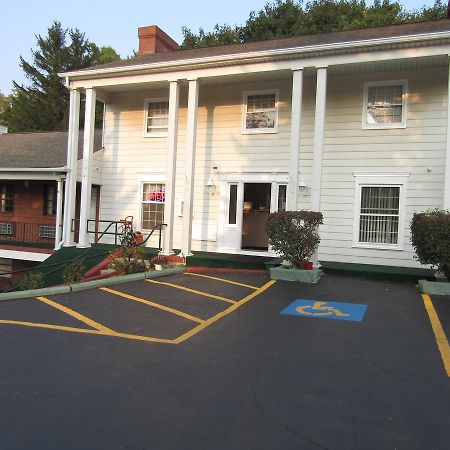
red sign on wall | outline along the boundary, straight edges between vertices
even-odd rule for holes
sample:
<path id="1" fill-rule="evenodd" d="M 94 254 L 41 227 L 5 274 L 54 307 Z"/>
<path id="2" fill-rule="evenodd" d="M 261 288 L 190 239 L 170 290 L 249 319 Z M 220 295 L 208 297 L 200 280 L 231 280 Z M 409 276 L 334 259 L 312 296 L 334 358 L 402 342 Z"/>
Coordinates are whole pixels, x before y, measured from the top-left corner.
<path id="1" fill-rule="evenodd" d="M 165 201 L 165 191 L 161 189 L 159 189 L 154 191 L 153 191 L 148 194 L 147 199 L 149 201 L 157 202 L 160 203 L 164 203 Z"/>

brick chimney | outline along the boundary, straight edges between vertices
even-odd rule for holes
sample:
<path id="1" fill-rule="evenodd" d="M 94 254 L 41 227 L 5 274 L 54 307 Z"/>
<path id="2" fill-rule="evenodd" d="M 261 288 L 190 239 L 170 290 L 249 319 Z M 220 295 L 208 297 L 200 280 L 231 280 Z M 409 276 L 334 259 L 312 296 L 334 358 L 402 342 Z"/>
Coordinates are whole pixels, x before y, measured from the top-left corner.
<path id="1" fill-rule="evenodd" d="M 157 26 L 153 25 L 153 26 L 140 27 L 138 30 L 139 44 L 139 55 L 143 55 L 159 53 L 164 52 L 174 51 L 178 49 L 178 44 L 169 36 L 162 30 Z"/>

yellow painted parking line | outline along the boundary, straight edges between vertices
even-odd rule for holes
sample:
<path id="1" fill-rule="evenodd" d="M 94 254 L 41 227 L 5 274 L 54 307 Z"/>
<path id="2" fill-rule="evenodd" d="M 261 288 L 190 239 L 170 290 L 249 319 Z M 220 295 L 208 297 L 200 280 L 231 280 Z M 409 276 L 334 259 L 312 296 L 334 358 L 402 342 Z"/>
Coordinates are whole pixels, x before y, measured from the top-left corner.
<path id="1" fill-rule="evenodd" d="M 233 304 L 237 303 L 238 302 L 228 298 L 227 298 L 196 290 L 179 285 L 174 284 L 166 282 L 162 282 L 149 279 L 147 279 L 144 281 L 151 283 L 168 286 L 171 287 L 192 293 L 203 296 L 211 298 Z"/>
<path id="2" fill-rule="evenodd" d="M 265 291 L 274 284 L 277 280 L 271 280 L 250 294 L 234 304 L 225 310 L 219 313 L 207 320 L 202 324 L 196 327 L 175 339 L 174 342 L 177 344 L 181 343 L 185 341 L 206 328 L 216 322 L 220 319 L 226 316 L 240 307 Z"/>
<path id="3" fill-rule="evenodd" d="M 425 308 L 428 314 L 435 337 L 439 351 L 440 351 L 446 373 L 450 378 L 450 346 L 444 330 L 435 309 L 430 297 L 428 294 L 422 294 L 422 298 L 424 303 Z"/>
<path id="4" fill-rule="evenodd" d="M 114 333 L 114 331 L 75 311 L 62 305 L 51 300 L 45 297 L 36 297 L 36 299 L 63 312 L 92 327 L 104 333 Z"/>
<path id="5" fill-rule="evenodd" d="M 204 320 L 173 308 L 168 307 L 155 302 L 137 297 L 106 287 L 99 288 L 99 289 L 124 298 L 130 300 L 145 304 L 152 307 L 168 312 L 189 320 L 199 323 L 203 323 Z"/>
<path id="6" fill-rule="evenodd" d="M 102 332 L 97 330 L 91 329 L 76 328 L 50 324 L 29 322 L 6 320 L 0 320 L 0 324 L 13 325 L 18 325 L 27 327 L 48 329 L 60 331 L 64 331 L 77 333 L 84 334 L 90 334 L 102 336 L 118 337 L 121 338 L 135 340 L 150 342 L 169 344 L 175 344 L 175 341 L 172 339 L 164 339 L 145 336 L 135 335 L 123 333 L 113 332 Z"/>
<path id="7" fill-rule="evenodd" d="M 235 285 L 240 286 L 251 289 L 257 290 L 259 288 L 258 287 L 246 284 L 233 281 L 212 276 L 201 274 L 186 272 L 184 272 L 184 275 L 188 275 L 193 276 L 206 278 L 218 281 Z"/>

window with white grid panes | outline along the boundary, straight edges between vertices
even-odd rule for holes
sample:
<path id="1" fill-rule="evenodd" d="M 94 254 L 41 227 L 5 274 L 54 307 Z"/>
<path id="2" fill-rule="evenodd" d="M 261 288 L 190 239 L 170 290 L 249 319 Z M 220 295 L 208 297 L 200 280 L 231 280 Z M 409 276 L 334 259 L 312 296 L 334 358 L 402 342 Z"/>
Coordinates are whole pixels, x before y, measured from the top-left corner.
<path id="1" fill-rule="evenodd" d="M 365 97 L 363 125 L 367 128 L 391 128 L 404 127 L 406 123 L 405 111 L 406 107 L 405 101 L 406 99 L 406 81 L 397 81 L 399 82 L 366 83 L 365 88 Z"/>
<path id="2" fill-rule="evenodd" d="M 55 215 L 56 213 L 57 196 L 56 187 L 54 186 L 46 186 L 44 189 L 44 215 Z"/>
<path id="3" fill-rule="evenodd" d="M 286 211 L 287 199 L 287 185 L 282 184 L 278 186 L 278 192 L 277 207 L 277 211 L 280 212 Z"/>
<path id="4" fill-rule="evenodd" d="M 169 104 L 168 100 L 164 99 L 157 100 L 146 100 L 145 103 L 146 112 L 145 119 L 145 134 L 148 136 L 163 136 L 167 134 L 168 130 L 168 120 Z"/>
<path id="5" fill-rule="evenodd" d="M 245 93 L 244 96 L 245 114 L 243 127 L 245 132 L 255 133 L 264 132 L 277 132 L 278 116 L 278 93 L 274 91 L 269 92 Z"/>
<path id="6" fill-rule="evenodd" d="M 164 222 L 165 187 L 165 183 L 149 183 L 142 183 L 142 194 L 141 217 L 141 226 L 143 230 L 152 230 L 156 225 Z"/>
<path id="7" fill-rule="evenodd" d="M 399 243 L 400 202 L 400 186 L 361 186 L 361 197 L 359 223 L 359 243 L 381 244 L 396 245 Z"/>
<path id="8" fill-rule="evenodd" d="M 8 185 L 0 185 L 0 212 L 2 213 L 6 213 L 13 212 L 14 208 L 14 194 L 12 186 Z"/>

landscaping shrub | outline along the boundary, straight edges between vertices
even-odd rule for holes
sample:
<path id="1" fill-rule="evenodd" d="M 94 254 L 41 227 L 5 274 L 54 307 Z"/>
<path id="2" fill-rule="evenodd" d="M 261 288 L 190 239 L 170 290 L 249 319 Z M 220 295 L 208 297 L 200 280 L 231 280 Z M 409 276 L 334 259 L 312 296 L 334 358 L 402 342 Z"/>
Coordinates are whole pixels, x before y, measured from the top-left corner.
<path id="1" fill-rule="evenodd" d="M 150 260 L 150 264 L 153 269 L 155 268 L 155 264 L 158 265 L 164 266 L 168 265 L 168 260 L 166 256 L 162 255 L 157 255 Z"/>
<path id="2" fill-rule="evenodd" d="M 411 239 L 412 245 L 415 251 L 415 257 L 420 263 L 434 266 L 444 273 L 445 277 L 450 281 L 450 211 L 436 209 L 420 213 L 414 213 L 411 222 Z"/>
<path id="3" fill-rule="evenodd" d="M 302 211 L 289 211 L 273 213 L 269 217 L 266 223 L 266 232 L 268 236 L 269 242 L 275 252 L 280 253 L 294 268 L 303 268 L 303 264 L 311 257 L 321 241 L 318 232 L 318 226 L 323 223 L 323 215 L 319 212 L 300 210 Z"/>
<path id="4" fill-rule="evenodd" d="M 145 263 L 144 255 L 144 251 L 141 247 L 129 246 L 124 246 L 117 249 L 111 253 L 112 260 L 108 266 L 111 269 L 113 269 L 121 275 L 135 273 L 143 272 L 147 270 Z"/>
<path id="5" fill-rule="evenodd" d="M 44 274 L 39 272 L 35 273 L 30 273 L 28 274 L 21 280 L 20 285 L 21 290 L 26 290 L 39 289 L 44 287 Z"/>
<path id="6" fill-rule="evenodd" d="M 84 260 L 80 259 L 79 260 L 75 260 L 68 264 L 65 269 L 63 275 L 65 284 L 71 284 L 76 283 L 82 280 L 86 271 L 86 268 L 84 264 Z"/>

